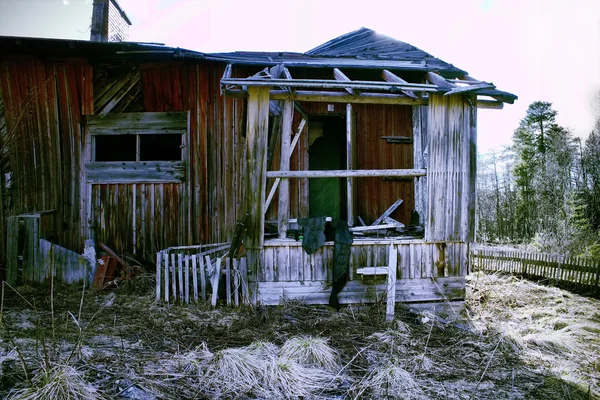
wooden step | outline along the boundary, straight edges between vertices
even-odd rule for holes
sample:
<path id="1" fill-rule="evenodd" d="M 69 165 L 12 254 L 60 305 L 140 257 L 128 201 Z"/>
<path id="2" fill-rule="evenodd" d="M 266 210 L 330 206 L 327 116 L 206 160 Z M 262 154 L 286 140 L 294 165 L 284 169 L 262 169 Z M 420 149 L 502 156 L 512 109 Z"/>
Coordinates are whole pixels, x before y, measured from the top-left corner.
<path id="1" fill-rule="evenodd" d="M 376 266 L 374 267 L 370 267 L 358 268 L 356 272 L 357 274 L 364 275 L 388 275 L 389 270 L 387 266 Z"/>

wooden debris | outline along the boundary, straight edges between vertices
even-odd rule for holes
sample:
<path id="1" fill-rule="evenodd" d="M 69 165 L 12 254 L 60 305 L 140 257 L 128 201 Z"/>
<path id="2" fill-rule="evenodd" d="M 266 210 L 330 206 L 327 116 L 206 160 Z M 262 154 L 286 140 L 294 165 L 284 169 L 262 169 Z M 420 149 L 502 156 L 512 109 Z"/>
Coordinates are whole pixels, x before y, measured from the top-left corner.
<path id="1" fill-rule="evenodd" d="M 403 199 L 399 199 L 387 209 L 384 213 L 371 224 L 371 226 L 375 226 L 379 224 L 387 218 L 403 203 Z"/>

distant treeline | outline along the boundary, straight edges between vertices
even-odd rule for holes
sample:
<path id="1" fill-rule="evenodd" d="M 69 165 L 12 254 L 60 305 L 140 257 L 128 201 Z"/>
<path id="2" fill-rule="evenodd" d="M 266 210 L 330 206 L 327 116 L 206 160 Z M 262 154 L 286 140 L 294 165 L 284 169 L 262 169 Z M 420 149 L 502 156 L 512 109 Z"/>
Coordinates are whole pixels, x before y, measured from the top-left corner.
<path id="1" fill-rule="evenodd" d="M 478 241 L 485 243 L 523 243 L 530 244 L 547 253 L 600 257 L 600 113 L 597 117 L 595 128 L 585 140 L 575 137 L 572 132 L 556 123 L 556 112 L 548 102 L 536 101 L 530 105 L 513 136 L 513 145 L 501 151 L 480 155 L 478 165 L 478 234 Z"/>

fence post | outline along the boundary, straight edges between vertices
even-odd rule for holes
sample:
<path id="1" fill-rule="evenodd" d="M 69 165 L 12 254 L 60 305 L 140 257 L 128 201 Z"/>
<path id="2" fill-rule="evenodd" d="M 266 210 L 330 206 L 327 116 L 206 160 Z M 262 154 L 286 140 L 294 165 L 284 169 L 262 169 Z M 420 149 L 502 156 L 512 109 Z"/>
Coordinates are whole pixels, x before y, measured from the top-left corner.
<path id="1" fill-rule="evenodd" d="M 160 299 L 161 291 L 161 261 L 162 255 L 160 251 L 159 251 L 156 256 L 156 296 L 155 300 L 157 303 Z"/>
<path id="2" fill-rule="evenodd" d="M 14 286 L 17 282 L 18 274 L 18 244 L 19 222 L 19 218 L 14 216 L 7 218 L 7 250 L 6 248 L 7 266 L 6 279 L 7 283 Z"/>

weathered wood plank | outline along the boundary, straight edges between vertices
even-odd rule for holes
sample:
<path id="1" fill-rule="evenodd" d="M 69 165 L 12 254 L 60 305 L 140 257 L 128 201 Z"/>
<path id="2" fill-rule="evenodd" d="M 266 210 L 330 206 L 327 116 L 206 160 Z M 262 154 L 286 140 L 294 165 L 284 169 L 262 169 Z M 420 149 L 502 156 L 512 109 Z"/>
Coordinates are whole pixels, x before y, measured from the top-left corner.
<path id="1" fill-rule="evenodd" d="M 13 216 L 7 218 L 7 252 L 6 256 L 7 266 L 6 279 L 7 283 L 13 286 L 17 284 L 18 274 L 18 251 L 19 229 L 19 218 Z"/>
<path id="2" fill-rule="evenodd" d="M 290 171 L 291 144 L 292 124 L 294 109 L 293 101 L 287 100 L 284 103 L 281 136 L 280 167 L 280 171 Z M 285 179 L 280 183 L 279 193 L 278 216 L 278 233 L 280 239 L 285 239 L 287 235 L 289 213 L 290 193 L 289 180 Z"/>
<path id="3" fill-rule="evenodd" d="M 385 176 L 404 177 L 419 177 L 427 175 L 427 170 L 423 169 L 383 169 L 379 170 L 316 170 L 294 171 L 270 171 L 266 172 L 266 178 L 313 178 L 350 177 L 381 177 Z"/>
<path id="4" fill-rule="evenodd" d="M 156 256 L 156 292 L 155 296 L 156 296 L 155 300 L 156 302 L 160 301 L 161 295 L 161 280 L 162 264 L 161 266 L 162 260 L 162 253 L 158 252 Z"/>
<path id="5" fill-rule="evenodd" d="M 144 182 L 149 183 L 178 183 L 185 180 L 185 166 L 183 162 L 179 161 L 148 161 L 146 162 L 91 162 L 86 164 L 86 182 L 95 184 L 134 183 Z"/>
<path id="6" fill-rule="evenodd" d="M 132 130 L 136 129 L 143 130 L 159 130 L 167 128 L 182 131 L 187 130 L 188 126 L 187 122 L 188 112 L 140 112 L 136 113 L 110 113 L 103 118 L 93 117 L 88 117 L 88 126 L 92 135 L 101 133 L 104 130 L 113 130 L 117 131 L 124 130 Z M 124 133 L 115 133 L 119 135 Z"/>
<path id="7" fill-rule="evenodd" d="M 394 317 L 394 313 L 396 298 L 396 282 L 397 264 L 397 259 L 398 253 L 394 245 L 392 244 L 389 249 L 389 258 L 388 273 L 386 289 L 386 321 L 392 321 Z"/>
<path id="8" fill-rule="evenodd" d="M 465 277 L 446 277 L 448 278 L 397 280 L 395 287 L 396 292 L 395 301 L 408 303 L 430 301 L 463 300 L 465 293 Z M 298 281 L 296 282 L 257 282 L 258 297 L 261 304 L 270 305 L 280 304 L 282 298 L 297 300 L 307 304 L 328 304 L 329 295 L 330 291 L 323 281 Z M 386 284 L 367 284 L 354 280 L 348 282 L 339 295 L 340 303 L 346 304 L 375 301 L 374 293 L 385 293 L 387 289 Z"/>

